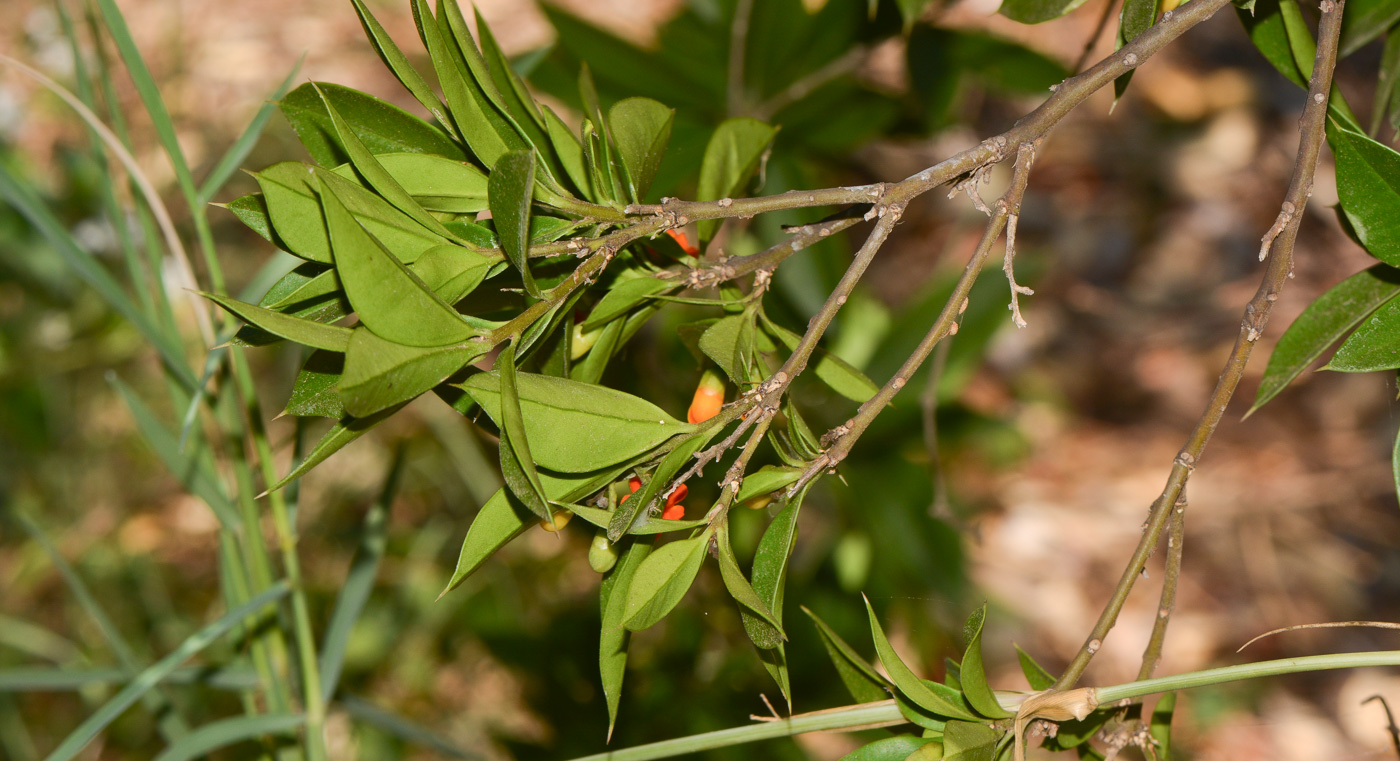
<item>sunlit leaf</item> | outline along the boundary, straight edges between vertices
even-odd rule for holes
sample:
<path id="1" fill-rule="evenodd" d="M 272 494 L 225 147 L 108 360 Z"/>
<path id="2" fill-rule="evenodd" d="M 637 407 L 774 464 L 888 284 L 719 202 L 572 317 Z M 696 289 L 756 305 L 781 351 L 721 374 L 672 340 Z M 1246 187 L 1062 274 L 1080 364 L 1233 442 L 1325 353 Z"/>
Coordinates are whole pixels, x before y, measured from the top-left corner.
<path id="1" fill-rule="evenodd" d="M 714 530 L 712 526 L 695 537 L 670 542 L 650 554 L 640 565 L 629 589 L 624 616 L 624 624 L 630 631 L 640 631 L 651 627 L 667 615 L 684 596 L 692 584 L 704 560 Z"/>

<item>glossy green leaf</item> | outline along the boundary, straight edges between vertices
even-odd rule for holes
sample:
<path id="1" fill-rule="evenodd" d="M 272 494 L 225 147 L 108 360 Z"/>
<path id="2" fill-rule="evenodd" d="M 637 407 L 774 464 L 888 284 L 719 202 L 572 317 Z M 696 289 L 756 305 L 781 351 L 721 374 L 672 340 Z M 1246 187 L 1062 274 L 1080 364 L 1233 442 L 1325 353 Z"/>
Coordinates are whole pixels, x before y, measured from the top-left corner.
<path id="1" fill-rule="evenodd" d="M 320 88 L 325 97 L 347 121 L 354 133 L 372 153 L 414 152 L 434 154 L 458 160 L 467 160 L 467 155 L 447 134 L 421 119 L 363 92 L 331 83 L 317 82 L 303 85 L 290 92 L 280 103 L 281 110 L 316 163 L 328 169 L 347 162 L 350 158 L 340 143 L 332 119 L 316 89 Z"/>
<path id="2" fill-rule="evenodd" d="M 491 213 L 506 257 L 521 274 L 527 291 L 536 298 L 542 297 L 532 275 L 529 265 L 530 218 L 534 184 L 535 159 L 533 151 L 512 151 L 502 155 L 493 167 L 489 180 L 489 193 Z"/>
<path id="3" fill-rule="evenodd" d="M 631 532 L 641 516 L 663 496 L 662 491 L 681 470 L 689 464 L 690 458 L 719 431 L 714 428 L 680 442 L 662 458 L 640 491 L 630 499 L 618 505 L 608 526 L 609 541 L 617 541 L 624 535 Z"/>
<path id="4" fill-rule="evenodd" d="M 404 263 L 410 263 L 428 249 L 449 243 L 447 239 L 426 229 L 373 193 L 353 182 L 328 172 L 317 173 L 313 167 L 295 162 L 282 162 L 254 175 L 263 191 L 273 228 L 290 253 L 308 260 L 329 264 L 333 262 L 322 206 L 314 182 L 317 177 L 331 188 L 360 223 Z"/>
<path id="5" fill-rule="evenodd" d="M 1353 333 L 1342 344 L 1324 369 L 1345 372 L 1365 372 L 1400 368 L 1400 297 L 1391 299 L 1362 321 Z"/>
<path id="6" fill-rule="evenodd" d="M 478 287 L 498 261 L 484 255 L 456 246 L 441 246 L 427 251 L 410 266 L 413 273 L 443 302 L 450 305 L 458 302 Z"/>
<path id="7" fill-rule="evenodd" d="M 743 573 L 729 543 L 728 526 L 726 519 L 719 527 L 716 535 L 719 565 L 722 579 L 731 596 L 741 605 L 753 613 L 752 623 L 745 617 L 746 628 L 751 626 L 761 632 L 758 638 L 769 644 L 762 648 L 770 649 L 786 639 L 781 628 L 781 621 L 770 608 L 768 603 L 760 597 Z"/>
<path id="8" fill-rule="evenodd" d="M 582 147 L 578 139 L 573 132 L 554 111 L 547 106 L 542 106 L 545 124 L 550 142 L 566 175 L 581 195 L 592 200 L 598 200 L 592 193 Z"/>
<path id="9" fill-rule="evenodd" d="M 964 696 L 977 712 L 983 716 L 994 719 L 1004 718 L 1012 715 L 1000 706 L 987 681 L 981 650 L 981 637 L 986 614 L 986 604 L 972 613 L 964 627 L 965 650 L 963 659 L 959 665 L 959 678 Z"/>
<path id="10" fill-rule="evenodd" d="M 517 383 L 516 354 L 517 343 L 511 342 L 498 356 L 495 363 L 499 392 L 500 459 L 503 477 L 512 494 L 541 519 L 553 523 L 553 513 L 535 465 L 525 428 Z"/>
<path id="11" fill-rule="evenodd" d="M 616 390 L 560 378 L 520 372 L 517 381 L 525 432 L 539 466 L 563 472 L 587 472 L 629 460 L 654 448 L 671 436 L 693 430 L 694 426 L 676 420 L 648 401 Z M 500 427 L 502 421 L 500 380 L 497 372 L 476 374 L 460 385 Z"/>
<path id="12" fill-rule="evenodd" d="M 991 761 L 995 758 L 997 745 L 1004 733 L 984 724 L 967 721 L 948 721 L 943 734 L 944 758 L 948 761 Z"/>
<path id="13" fill-rule="evenodd" d="M 1348 0 L 1343 16 L 1338 57 L 1349 56 L 1396 25 L 1400 18 L 1400 0 Z"/>
<path id="14" fill-rule="evenodd" d="M 183 662 L 215 642 L 267 605 L 277 602 L 290 591 L 285 582 L 279 582 L 186 638 L 175 650 L 134 677 L 130 683 L 111 698 L 73 730 L 47 757 L 47 761 L 69 761 L 76 756 L 109 725 Z"/>
<path id="15" fill-rule="evenodd" d="M 319 350 L 312 353 L 298 374 L 285 409 L 286 414 L 301 416 L 318 416 L 339 419 L 345 415 L 344 406 L 335 387 L 339 382 L 343 372 L 344 354 Z"/>
<path id="16" fill-rule="evenodd" d="M 643 274 L 619 282 L 610 289 L 589 314 L 582 324 L 582 329 L 586 331 L 594 330 L 625 314 L 650 297 L 674 289 L 676 284 Z"/>
<path id="17" fill-rule="evenodd" d="M 385 340 L 366 328 L 356 328 L 346 350 L 344 371 L 339 390 L 347 411 L 357 417 L 364 417 L 399 403 L 408 401 L 429 390 L 492 348 L 489 342 L 469 340 L 463 343 L 434 347 L 410 347 Z"/>
<path id="18" fill-rule="evenodd" d="M 668 520 L 643 514 L 632 525 L 627 534 L 632 535 L 652 535 L 692 529 L 707 524 L 706 520 L 702 518 L 687 520 Z M 580 504 L 561 504 L 566 508 L 589 523 L 607 529 L 616 511 Z"/>
<path id="19" fill-rule="evenodd" d="M 900 693 L 919 706 L 939 716 L 957 719 L 974 720 L 978 717 L 966 707 L 961 695 L 942 685 L 920 679 L 910 670 L 890 644 L 883 631 L 867 598 L 865 602 L 876 648 L 881 662 Z"/>
<path id="20" fill-rule="evenodd" d="M 802 610 L 812 619 L 817 628 L 820 637 L 841 679 L 855 702 L 862 703 L 887 699 L 894 686 L 882 676 L 841 637 L 813 612 L 804 606 Z"/>
<path id="21" fill-rule="evenodd" d="M 840 761 L 903 761 L 924 746 L 938 741 L 932 738 L 922 738 L 911 735 L 898 735 L 877 740 L 841 757 Z"/>
<path id="22" fill-rule="evenodd" d="M 814 374 L 834 391 L 847 398 L 859 403 L 864 403 L 874 396 L 880 389 L 865 374 L 839 357 L 818 347 L 812 355 L 811 368 Z M 765 331 L 791 351 L 796 349 L 800 341 L 801 337 L 777 324 L 765 319 Z"/>
<path id="23" fill-rule="evenodd" d="M 447 20 L 434 17 L 425 0 L 413 0 L 412 11 L 421 38 L 427 48 L 450 112 L 460 134 L 471 150 L 484 166 L 492 166 L 503 153 L 521 146 L 518 137 L 491 104 L 466 67 L 466 63 L 451 36 L 451 29 L 443 30 Z"/>
<path id="24" fill-rule="evenodd" d="M 751 380 L 749 371 L 752 366 L 755 348 L 755 317 L 752 311 L 745 312 L 722 318 L 709 327 L 700 338 L 699 348 L 724 371 L 731 381 L 744 386 Z"/>
<path id="25" fill-rule="evenodd" d="M 260 302 L 259 306 L 282 312 L 293 310 L 309 302 L 318 301 L 337 294 L 341 291 L 341 285 L 335 268 L 326 269 L 318 263 L 308 262 L 296 268 L 272 287 Z"/>
<path id="26" fill-rule="evenodd" d="M 624 179 L 629 196 L 634 203 L 640 203 L 649 189 L 666 150 L 676 111 L 650 98 L 633 97 L 616 102 L 609 110 L 607 119 L 624 172 Z"/>
<path id="27" fill-rule="evenodd" d="M 1172 758 L 1171 749 L 1171 728 L 1177 696 L 1177 692 L 1169 692 L 1162 695 L 1154 706 L 1149 723 L 1149 733 L 1155 745 L 1155 757 L 1164 761 L 1168 761 Z"/>
<path id="28" fill-rule="evenodd" d="M 443 157 L 417 153 L 386 153 L 374 157 L 380 166 L 418 205 L 427 210 L 460 214 L 476 213 L 487 208 L 487 175 L 471 164 Z M 331 171 L 354 182 L 360 179 L 353 164 L 343 164 Z"/>
<path id="29" fill-rule="evenodd" d="M 1017 645 L 1016 647 L 1019 662 L 1024 675 L 1032 689 L 1039 691 L 1048 689 L 1053 686 L 1056 680 L 1054 676 L 1046 670 L 1028 653 Z"/>
<path id="30" fill-rule="evenodd" d="M 1086 0 L 1004 0 L 999 9 L 999 13 L 1013 20 L 1027 24 L 1037 24 L 1058 18 L 1074 10 Z"/>
<path id="31" fill-rule="evenodd" d="M 601 680 L 609 715 L 608 736 L 609 740 L 616 722 L 625 674 L 631 632 L 624 626 L 628 597 L 639 569 L 652 551 L 653 541 L 648 538 L 631 541 L 612 571 L 603 580 L 600 591 L 600 603 L 602 611 L 599 662 Z"/>
<path id="32" fill-rule="evenodd" d="M 389 418 L 404 406 L 400 404 L 362 418 L 346 417 L 337 422 L 327 431 L 313 448 L 288 474 L 267 489 L 267 492 L 276 491 L 293 482 L 312 469 L 380 423 Z"/>
<path id="33" fill-rule="evenodd" d="M 752 118 L 743 117 L 729 119 L 721 123 L 713 134 L 705 150 L 697 186 L 697 200 L 710 201 L 743 194 L 768 151 L 777 133 L 777 128 Z M 696 227 L 702 245 L 713 237 L 720 224 L 720 220 L 701 220 Z"/>
<path id="34" fill-rule="evenodd" d="M 770 620 L 761 620 L 763 611 L 754 609 L 761 616 L 754 616 L 741 611 L 743 625 L 750 639 L 761 649 L 777 648 L 786 637 L 781 630 L 783 618 L 782 611 L 789 558 L 796 541 L 798 516 L 806 490 L 801 494 L 794 496 L 772 520 L 760 540 L 755 552 L 752 570 L 753 588 L 761 602 L 766 605 L 772 616 Z"/>
<path id="35" fill-rule="evenodd" d="M 1280 392 L 1309 366 L 1330 346 L 1339 340 L 1384 303 L 1400 294 L 1400 271 L 1384 264 L 1379 264 L 1348 278 L 1330 289 L 1305 309 L 1280 338 L 1270 358 L 1250 413 L 1260 408 Z"/>
<path id="36" fill-rule="evenodd" d="M 526 135 L 538 149 L 542 148 L 534 139 L 540 134 L 529 128 L 543 126 L 543 116 L 524 82 L 516 72 L 495 38 L 479 7 L 473 6 L 480 43 L 481 57 L 495 86 L 497 97 L 519 128 L 530 130 Z M 448 7 L 457 6 L 456 0 L 448 0 Z"/>
<path id="37" fill-rule="evenodd" d="M 355 170 L 377 194 L 411 219 L 430 231 L 446 238 L 452 238 L 453 234 L 423 208 L 381 163 L 373 153 L 358 139 L 353 130 L 322 92 L 318 90 L 325 103 L 338 137 Z"/>
<path id="38" fill-rule="evenodd" d="M 1115 49 L 1120 49 L 1152 26 L 1158 16 L 1159 0 L 1124 0 L 1121 8 Z M 1131 70 L 1114 80 L 1115 101 L 1123 95 L 1133 74 Z"/>
<path id="39" fill-rule="evenodd" d="M 704 560 L 713 532 L 712 526 L 695 537 L 670 542 L 650 554 L 640 565 L 629 589 L 623 618 L 625 627 L 632 631 L 640 631 L 648 628 L 660 621 L 678 604 L 692 584 Z"/>
<path id="40" fill-rule="evenodd" d="M 287 315 L 233 299 L 208 293 L 200 293 L 206 298 L 218 304 L 248 323 L 276 336 L 308 346 L 334 352 L 346 352 L 353 331 L 343 327 L 328 325 Z"/>
<path id="41" fill-rule="evenodd" d="M 1344 129 L 1329 129 L 1328 137 L 1336 160 L 1337 185 L 1341 207 L 1358 237 L 1372 255 L 1394 266 L 1400 266 L 1400 154 L 1386 146 L 1363 135 Z"/>
<path id="42" fill-rule="evenodd" d="M 735 502 L 741 503 L 753 498 L 767 495 L 795 483 L 803 472 L 802 468 L 769 465 L 746 475 L 735 498 Z M 770 524 L 770 529 L 774 524 Z"/>
<path id="43" fill-rule="evenodd" d="M 433 347 L 462 342 L 477 334 L 476 330 L 462 319 L 455 309 L 437 297 L 429 286 L 400 261 L 354 219 L 333 188 L 327 187 L 322 200 L 340 280 L 346 294 L 363 324 L 382 339 L 407 346 Z"/>
<path id="44" fill-rule="evenodd" d="M 365 5 L 364 0 L 352 0 L 354 7 L 369 40 L 380 58 L 400 82 L 429 113 L 452 135 L 456 137 L 456 129 L 442 102 Z"/>
<path id="45" fill-rule="evenodd" d="M 265 199 L 262 193 L 253 193 L 242 196 L 227 204 L 225 208 L 232 213 L 246 226 L 268 241 L 273 242 L 272 228 Z"/>

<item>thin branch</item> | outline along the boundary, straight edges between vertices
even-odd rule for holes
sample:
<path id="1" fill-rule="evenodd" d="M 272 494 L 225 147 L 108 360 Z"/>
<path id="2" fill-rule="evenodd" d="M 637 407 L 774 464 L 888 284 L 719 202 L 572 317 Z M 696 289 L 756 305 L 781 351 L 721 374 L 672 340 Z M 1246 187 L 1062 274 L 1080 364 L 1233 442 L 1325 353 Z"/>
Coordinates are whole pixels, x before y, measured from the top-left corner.
<path id="1" fill-rule="evenodd" d="M 1271 241 L 1272 256 L 1260 287 L 1246 309 L 1234 346 L 1199 422 L 1176 458 L 1163 493 L 1153 505 L 1140 542 L 1101 615 L 1080 650 L 1054 687 L 1066 690 L 1077 682 L 1117 619 L 1135 581 L 1160 538 L 1161 533 L 1194 468 L 1219 423 L 1239 383 L 1253 347 L 1267 323 L 1271 310 L 1292 270 L 1294 245 L 1313 179 L 1324 136 L 1327 105 L 1336 59 L 1344 0 L 1323 0 L 1317 52 L 1308 97 L 1300 125 L 1300 145 L 1290 185 L 1282 209 L 1296 209 Z M 1188 10 L 1195 2 L 1183 6 Z"/>
<path id="2" fill-rule="evenodd" d="M 671 269 L 658 273 L 657 277 L 664 279 L 684 278 L 685 288 L 705 288 L 761 270 L 771 270 L 792 255 L 805 249 L 824 239 L 849 228 L 862 221 L 859 215 L 842 218 L 787 229 L 791 236 L 786 240 L 762 251 L 750 255 L 726 259 L 708 267 L 689 269 Z"/>
<path id="3" fill-rule="evenodd" d="M 1160 594 L 1158 610 L 1148 643 L 1145 648 L 1138 676 L 1139 680 L 1151 678 L 1160 663 L 1166 632 L 1174 609 L 1182 564 L 1184 544 L 1184 523 L 1187 500 L 1184 490 L 1177 500 L 1169 524 L 1163 586 Z"/>
<path id="4" fill-rule="evenodd" d="M 930 514 L 954 527 L 958 526 L 957 516 L 953 513 L 945 476 L 940 448 L 937 421 L 937 411 L 939 404 L 939 391 L 952 344 L 954 332 L 950 326 L 949 335 L 937 344 L 929 370 L 927 384 L 920 397 L 921 414 L 926 453 L 929 459 L 928 467 L 934 493 Z"/>
<path id="5" fill-rule="evenodd" d="M 1019 211 L 1021 200 L 1028 185 L 1029 175 L 1040 140 L 1020 145 L 1011 186 L 994 205 L 992 214 L 983 235 L 941 313 L 919 345 L 890 380 L 869 400 L 862 405 L 853 418 L 829 432 L 825 437 L 829 442 L 827 449 L 812 462 L 799 480 L 790 488 L 789 493 L 795 493 L 823 471 L 843 462 L 855 443 L 874 420 L 908 382 L 940 341 L 952 332 L 971 289 L 1007 224 Z"/>

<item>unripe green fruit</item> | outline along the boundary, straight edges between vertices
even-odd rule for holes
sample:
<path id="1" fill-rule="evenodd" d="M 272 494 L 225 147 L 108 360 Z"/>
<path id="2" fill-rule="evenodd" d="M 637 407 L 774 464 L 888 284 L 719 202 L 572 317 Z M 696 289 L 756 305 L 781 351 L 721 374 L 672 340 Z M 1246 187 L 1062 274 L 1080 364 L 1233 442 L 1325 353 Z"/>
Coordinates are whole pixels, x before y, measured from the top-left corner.
<path id="1" fill-rule="evenodd" d="M 614 544 L 608 540 L 605 532 L 599 532 L 593 539 L 588 556 L 590 565 L 595 572 L 605 573 L 612 569 L 617 562 L 618 554 Z"/>

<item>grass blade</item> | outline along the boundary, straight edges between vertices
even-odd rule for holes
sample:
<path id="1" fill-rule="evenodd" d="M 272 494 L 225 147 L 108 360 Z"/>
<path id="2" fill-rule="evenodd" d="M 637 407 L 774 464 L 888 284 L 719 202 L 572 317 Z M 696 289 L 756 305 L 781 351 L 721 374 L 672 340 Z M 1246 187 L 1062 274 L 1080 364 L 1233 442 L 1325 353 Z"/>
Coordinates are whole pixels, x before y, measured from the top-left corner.
<path id="1" fill-rule="evenodd" d="M 445 756 L 472 761 L 481 757 L 463 751 L 432 731 L 414 722 L 384 710 L 363 699 L 352 696 L 344 696 L 338 703 L 352 718 L 406 741 L 430 748 Z"/>
<path id="2" fill-rule="evenodd" d="M 78 668 L 16 667 L 0 670 L 0 693 L 22 692 L 62 692 L 77 691 L 98 685 L 120 685 L 130 683 L 135 672 L 116 668 Z M 179 669 L 170 673 L 159 682 L 163 684 L 196 685 L 219 690 L 240 691 L 260 688 L 263 684 L 253 670 L 239 668 L 219 668 L 196 667 Z"/>
<path id="3" fill-rule="evenodd" d="M 70 640 L 42 626 L 17 618 L 0 614 L 0 643 L 25 653 L 59 664 L 77 661 L 83 656 L 80 649 Z"/>
<path id="4" fill-rule="evenodd" d="M 46 761 L 70 761 L 112 722 L 183 662 L 219 639 L 249 616 L 255 614 L 264 606 L 279 600 L 289 594 L 290 588 L 285 582 L 279 582 L 255 597 L 246 604 L 226 613 L 218 619 L 190 636 L 171 653 L 137 675 L 135 679 L 79 725 L 55 750 L 46 757 Z"/>
<path id="5" fill-rule="evenodd" d="M 363 532 L 346 581 L 340 592 L 323 642 L 320 662 L 323 696 L 328 703 L 335 692 L 343 665 L 349 637 L 355 623 L 359 619 L 371 592 L 386 545 L 387 519 L 402 471 L 403 451 L 401 447 L 396 453 L 380 497 L 371 507 L 365 518 Z"/>
<path id="6" fill-rule="evenodd" d="M 259 716 L 243 716 L 216 721 L 201 727 L 179 741 L 171 745 L 155 757 L 154 761 L 188 761 L 233 744 L 267 735 L 289 735 L 306 723 L 303 715 L 281 714 L 271 714 Z"/>

